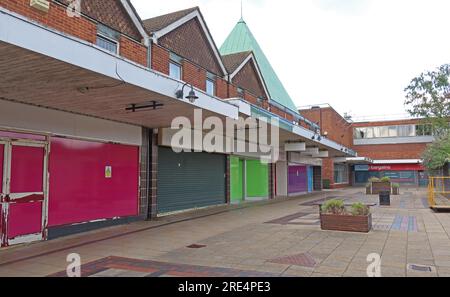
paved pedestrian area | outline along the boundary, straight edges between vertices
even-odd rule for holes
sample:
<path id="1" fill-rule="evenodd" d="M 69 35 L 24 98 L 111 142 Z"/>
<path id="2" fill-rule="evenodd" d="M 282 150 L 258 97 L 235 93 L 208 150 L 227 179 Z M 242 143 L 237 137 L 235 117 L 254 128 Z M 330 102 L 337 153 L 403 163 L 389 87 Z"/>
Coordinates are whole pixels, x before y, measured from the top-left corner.
<path id="1" fill-rule="evenodd" d="M 67 266 L 67 254 L 79 253 L 82 263 L 81 272 L 83 276 L 103 277 L 108 276 L 137 276 L 141 277 L 172 276 L 311 276 L 315 277 L 330 276 L 367 276 L 368 255 L 375 253 L 381 255 L 381 275 L 387 277 L 419 276 L 424 277 L 450 276 L 450 213 L 434 213 L 428 208 L 425 189 L 403 189 L 401 195 L 392 197 L 392 207 L 372 207 L 374 230 L 367 234 L 325 231 L 320 230 L 320 226 L 317 203 L 336 198 L 345 200 L 348 204 L 358 201 L 370 204 L 377 203 L 377 196 L 366 196 L 361 188 L 353 188 L 336 191 L 330 191 L 268 204 L 257 204 L 239 208 L 222 209 L 217 214 L 211 213 L 191 219 L 187 216 L 178 223 L 166 217 L 162 222 L 142 222 L 59 239 L 0 251 L 0 276 L 64 276 Z"/>

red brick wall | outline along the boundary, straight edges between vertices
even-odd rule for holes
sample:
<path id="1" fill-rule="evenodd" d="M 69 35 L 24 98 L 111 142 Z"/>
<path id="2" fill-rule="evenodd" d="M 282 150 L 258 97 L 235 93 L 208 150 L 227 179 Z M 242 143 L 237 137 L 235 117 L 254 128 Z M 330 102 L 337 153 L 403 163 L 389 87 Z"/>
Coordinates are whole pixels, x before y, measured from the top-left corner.
<path id="1" fill-rule="evenodd" d="M 97 33 L 97 27 L 95 23 L 85 17 L 69 17 L 66 12 L 66 8 L 67 7 L 50 2 L 50 8 L 48 12 L 42 12 L 31 7 L 29 0 L 0 0 L 0 6 L 4 7 L 9 10 L 24 16 L 50 28 L 81 39 L 91 43 L 95 44 Z M 145 46 L 128 38 L 121 36 L 120 43 L 120 52 L 125 58 L 146 66 L 147 55 Z M 101 2 L 105 5 L 110 2 L 97 1 L 97 2 Z M 91 4 L 96 1 L 90 0 Z"/>
<path id="2" fill-rule="evenodd" d="M 151 63 L 152 65 L 152 69 L 158 71 L 167 75 L 169 75 L 169 66 L 170 56 L 169 51 L 157 45 L 153 44 L 152 47 L 152 59 Z"/>
<path id="3" fill-rule="evenodd" d="M 237 87 L 231 84 L 229 84 L 228 87 L 229 93 L 228 91 L 229 98 L 238 98 L 239 96 L 237 89 Z"/>
<path id="4" fill-rule="evenodd" d="M 120 55 L 126 58 L 144 66 L 147 66 L 147 47 L 141 44 L 139 44 L 135 42 L 124 36 L 121 36 L 120 41 Z"/>
<path id="5" fill-rule="evenodd" d="M 253 62 L 249 61 L 239 72 L 233 79 L 233 84 L 234 84 L 254 94 L 258 97 L 261 96 L 265 96 L 264 88 L 260 82 L 256 69 Z"/>
<path id="6" fill-rule="evenodd" d="M 216 96 L 222 99 L 226 99 L 229 97 L 228 94 L 228 82 L 225 80 L 221 78 L 217 78 L 216 81 Z"/>
<path id="7" fill-rule="evenodd" d="M 369 158 L 377 160 L 386 160 L 409 159 L 420 159 L 423 152 L 426 148 L 427 144 L 386 144 L 384 145 L 374 145 L 354 146 L 354 148 L 358 153 L 359 156 L 369 157 Z"/>
<path id="8" fill-rule="evenodd" d="M 49 11 L 46 13 L 33 8 L 30 5 L 30 0 L 1 0 L 0 5 L 11 11 L 17 13 L 51 28 L 82 39 L 91 43 L 95 43 L 97 30 L 95 24 L 83 17 L 78 18 L 74 17 L 72 18 L 67 15 L 65 7 L 51 2 Z"/>
<path id="9" fill-rule="evenodd" d="M 182 57 L 187 59 L 195 64 L 199 65 L 206 70 L 219 76 L 223 76 L 224 74 L 221 70 L 218 62 L 210 45 L 209 44 L 198 20 L 194 18 L 183 25 L 162 37 L 158 41 L 160 45 L 168 49 Z"/>
<path id="10" fill-rule="evenodd" d="M 117 31 L 125 34 L 137 41 L 141 41 L 142 37 L 132 21 L 130 17 L 121 3 L 117 0 L 81 0 L 81 9 L 82 13 L 112 28 Z M 70 2 L 67 0 L 57 0 L 67 5 Z"/>
<path id="11" fill-rule="evenodd" d="M 321 109 L 301 110 L 300 112 L 304 117 L 313 122 L 318 124 L 322 130 L 322 134 L 328 133 L 327 139 L 328 138 L 331 140 L 346 146 L 350 148 L 353 144 L 353 130 L 351 124 L 346 121 L 338 112 L 331 108 L 323 108 Z"/>
<path id="12" fill-rule="evenodd" d="M 205 91 L 206 89 L 206 70 L 203 69 L 197 66 L 186 60 L 184 60 L 183 63 L 183 68 L 182 72 L 183 76 L 182 80 L 188 83 L 193 85 L 193 86 Z"/>
<path id="13" fill-rule="evenodd" d="M 245 92 L 244 99 L 250 103 L 253 104 L 258 105 L 258 100 L 256 96 L 252 94 L 248 93 L 250 92 Z"/>

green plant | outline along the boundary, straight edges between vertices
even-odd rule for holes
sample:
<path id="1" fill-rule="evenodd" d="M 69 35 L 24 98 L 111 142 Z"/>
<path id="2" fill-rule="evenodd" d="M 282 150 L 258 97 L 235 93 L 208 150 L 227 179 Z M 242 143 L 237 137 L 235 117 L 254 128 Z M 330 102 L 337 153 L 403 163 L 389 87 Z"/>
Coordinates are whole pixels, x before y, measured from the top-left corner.
<path id="1" fill-rule="evenodd" d="M 338 215 L 340 214 L 344 214 L 346 210 L 345 209 L 344 201 L 340 200 L 338 200 L 332 199 L 334 200 L 330 200 L 324 203 L 321 208 L 322 213 L 330 214 L 334 214 Z"/>
<path id="2" fill-rule="evenodd" d="M 379 180 L 382 182 L 391 182 L 391 178 L 389 177 L 383 177 Z"/>
<path id="3" fill-rule="evenodd" d="M 400 188 L 400 184 L 396 183 L 392 184 L 392 187 L 396 189 L 399 189 Z"/>
<path id="4" fill-rule="evenodd" d="M 367 183 L 366 186 L 366 188 L 370 188 L 371 187 L 371 183 Z"/>
<path id="5" fill-rule="evenodd" d="M 371 177 L 369 180 L 370 183 L 376 182 L 380 182 L 380 179 L 376 177 Z"/>
<path id="6" fill-rule="evenodd" d="M 370 214 L 370 208 L 367 206 L 359 202 L 358 203 L 354 203 L 351 207 L 351 211 L 352 215 L 357 216 L 366 216 Z"/>

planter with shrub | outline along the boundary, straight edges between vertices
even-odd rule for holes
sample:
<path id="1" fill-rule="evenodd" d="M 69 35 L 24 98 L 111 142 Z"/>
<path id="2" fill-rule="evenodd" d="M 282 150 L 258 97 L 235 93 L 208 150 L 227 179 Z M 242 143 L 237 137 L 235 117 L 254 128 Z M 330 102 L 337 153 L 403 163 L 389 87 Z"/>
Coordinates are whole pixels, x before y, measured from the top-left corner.
<path id="1" fill-rule="evenodd" d="M 356 203 L 350 206 L 346 206 L 342 200 L 331 200 L 320 206 L 320 213 L 321 229 L 324 230 L 338 231 L 355 232 L 368 233 L 372 228 L 372 215 L 370 211 L 370 206 L 360 203 Z"/>
<path id="2" fill-rule="evenodd" d="M 400 185 L 391 183 L 391 179 L 388 177 L 384 177 L 380 179 L 375 177 L 370 179 L 368 184 L 366 186 L 366 194 L 371 195 L 378 195 L 383 192 L 388 192 L 392 195 L 399 195 L 399 189 Z"/>

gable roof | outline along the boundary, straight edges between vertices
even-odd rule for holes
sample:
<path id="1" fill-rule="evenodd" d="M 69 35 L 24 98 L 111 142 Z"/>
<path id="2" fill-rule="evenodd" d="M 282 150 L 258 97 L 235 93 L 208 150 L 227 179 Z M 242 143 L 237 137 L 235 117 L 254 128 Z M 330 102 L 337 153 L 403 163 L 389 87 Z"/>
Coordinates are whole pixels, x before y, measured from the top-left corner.
<path id="1" fill-rule="evenodd" d="M 256 72 L 266 95 L 266 96 L 270 96 L 269 92 L 260 68 L 252 51 L 244 52 L 221 56 L 229 72 L 231 81 L 248 63 L 253 62 Z"/>
<path id="2" fill-rule="evenodd" d="M 232 54 L 226 55 L 222 55 L 223 63 L 224 61 L 225 66 L 230 74 L 234 72 L 247 58 L 251 53 L 250 51 L 245 51 L 247 52 L 243 52 Z"/>
<path id="3" fill-rule="evenodd" d="M 198 9 L 198 7 L 194 7 L 192 8 L 191 8 L 163 15 L 148 19 L 143 21 L 144 26 L 146 30 L 150 33 L 156 32 L 166 27 L 189 14 Z"/>
<path id="4" fill-rule="evenodd" d="M 244 20 L 241 19 L 234 28 L 223 44 L 220 50 L 222 55 L 227 55 L 245 52 L 252 51 L 263 76 L 265 82 L 267 86 L 270 97 L 270 99 L 298 113 L 296 106 L 278 77 L 275 71 L 248 27 Z"/>
<path id="5" fill-rule="evenodd" d="M 129 0 L 85 0 L 81 2 L 81 12 L 85 15 L 105 25 L 134 39 L 139 40 L 144 39 L 147 46 L 149 37 L 148 36 L 143 26 L 140 18 L 135 9 Z M 65 5 L 70 4 L 70 0 L 57 0 Z"/>
<path id="6" fill-rule="evenodd" d="M 199 7 L 194 7 L 187 9 L 183 10 L 152 18 L 143 21 L 144 27 L 149 35 L 152 36 L 155 43 L 158 43 L 158 38 L 162 37 L 188 22 L 193 19 L 197 18 L 210 46 L 219 65 L 224 75 L 227 75 L 228 73 L 220 55 L 218 48 L 213 39 L 208 27 L 200 10 Z"/>

